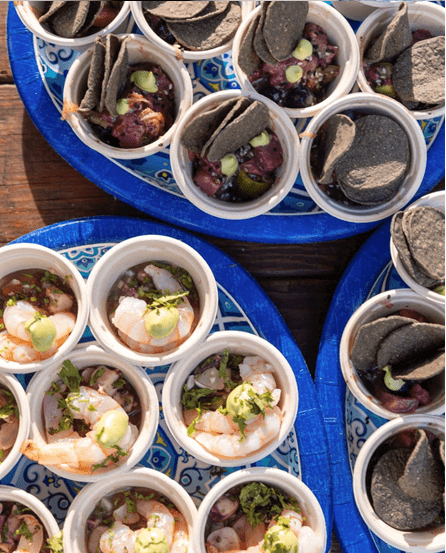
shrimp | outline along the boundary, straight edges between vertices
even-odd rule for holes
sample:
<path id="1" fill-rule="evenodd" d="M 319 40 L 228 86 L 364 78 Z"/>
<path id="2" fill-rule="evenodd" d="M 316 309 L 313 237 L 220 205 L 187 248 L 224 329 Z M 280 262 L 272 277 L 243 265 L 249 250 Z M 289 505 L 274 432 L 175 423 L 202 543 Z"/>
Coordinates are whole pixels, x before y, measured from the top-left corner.
<path id="1" fill-rule="evenodd" d="M 189 542 L 189 535 L 186 522 L 184 516 L 175 509 L 170 509 L 160 502 L 155 500 L 137 500 L 136 505 L 137 512 L 146 519 L 146 529 L 155 528 L 161 531 L 164 535 L 168 544 L 170 553 L 187 553 Z M 135 544 L 138 536 L 144 528 L 133 530 L 128 526 L 117 520 L 111 528 L 106 529 L 99 539 L 99 550 L 103 553 L 135 553 Z M 112 514 L 115 516 L 116 511 Z"/>
<path id="2" fill-rule="evenodd" d="M 17 516 L 17 518 L 21 521 L 21 524 L 26 524 L 27 532 L 22 534 L 21 535 L 17 545 L 17 549 L 12 553 L 39 553 L 43 547 L 44 537 L 43 526 L 34 515 L 26 514 Z"/>
<path id="3" fill-rule="evenodd" d="M 7 451 L 12 448 L 16 440 L 19 428 L 19 420 L 17 415 L 13 410 L 11 414 L 3 416 L 0 420 L 0 449 L 3 453 L 3 458 Z M 5 391 L 0 389 L 0 408 L 7 406 L 12 407 L 13 403 L 8 395 Z"/>
<path id="4" fill-rule="evenodd" d="M 31 440 L 26 440 L 21 448 L 21 452 L 30 459 L 44 465 L 51 466 L 61 466 L 75 472 L 82 473 L 89 473 L 96 468 L 95 465 L 107 466 L 117 460 L 117 451 L 126 453 L 130 450 L 138 435 L 138 430 L 136 426 L 128 422 L 128 416 L 119 404 L 111 397 L 87 386 L 80 386 L 78 393 L 68 393 L 67 405 L 73 419 L 81 419 L 91 426 L 91 430 L 83 437 L 71 429 L 62 431 L 60 438 L 54 433 L 49 442 L 41 445 Z M 98 442 L 96 431 L 103 416 L 118 412 L 123 414 L 127 421 L 125 432 L 115 447 L 106 447 Z M 58 412 L 51 400 L 46 400 L 50 403 L 45 405 L 49 410 L 46 420 L 50 422 L 52 428 L 57 430 L 57 422 L 62 415 L 62 411 Z"/>
<path id="5" fill-rule="evenodd" d="M 225 415 L 218 411 L 206 411 L 201 414 L 199 421 L 194 424 L 195 430 L 206 432 L 212 432 L 224 434 L 234 434 L 239 432 L 239 428 L 238 424 L 234 423 L 230 415 Z M 190 425 L 197 415 L 197 410 L 184 410 L 183 417 L 186 426 Z"/>
<path id="6" fill-rule="evenodd" d="M 147 308 L 147 303 L 143 300 L 138 298 L 121 296 L 119 303 L 111 320 L 112 324 L 117 328 L 120 338 L 131 348 L 142 353 L 159 353 L 180 345 L 191 333 L 194 320 L 194 311 L 187 297 L 182 297 L 176 307 L 179 313 L 179 319 L 173 331 L 167 336 L 163 338 L 154 338 L 147 331 L 145 327 L 145 320 L 150 312 Z M 168 270 L 149 264 L 144 270 L 152 279 L 157 290 L 161 291 L 167 294 L 172 294 L 183 290 L 181 286 Z"/>
<path id="7" fill-rule="evenodd" d="M 243 362 L 239 366 L 240 374 L 243 381 L 249 381 L 257 392 L 261 394 L 270 389 L 274 399 L 272 406 L 276 405 L 280 398 L 281 393 L 280 389 L 277 389 L 276 381 L 273 375 L 274 370 L 273 366 L 269 364 L 262 358 L 258 356 L 249 356 L 244 358 Z"/>
<path id="8" fill-rule="evenodd" d="M 272 409 L 267 408 L 265 412 L 265 416 L 260 416 L 247 422 L 255 421 L 251 424 L 248 424 L 245 430 L 246 438 L 240 441 L 240 434 L 218 434 L 207 432 L 199 431 L 194 434 L 194 438 L 204 447 L 213 454 L 223 457 L 228 457 L 232 458 L 243 457 L 261 448 L 278 434 L 280 430 L 281 420 L 281 411 L 277 406 Z"/>

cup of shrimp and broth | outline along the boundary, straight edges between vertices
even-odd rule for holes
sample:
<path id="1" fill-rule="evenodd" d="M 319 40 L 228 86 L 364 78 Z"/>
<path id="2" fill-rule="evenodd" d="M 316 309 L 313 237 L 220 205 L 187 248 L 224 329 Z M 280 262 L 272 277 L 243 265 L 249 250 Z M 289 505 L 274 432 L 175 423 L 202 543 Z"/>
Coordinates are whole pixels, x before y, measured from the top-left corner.
<path id="1" fill-rule="evenodd" d="M 444 120 L 445 106 L 445 8 L 434 2 L 401 2 L 382 10 L 377 10 L 364 20 L 356 34 L 361 56 L 361 65 L 356 82 L 362 92 L 383 94 L 396 99 L 409 109 L 422 128 L 428 147 L 433 141 Z"/>
<path id="2" fill-rule="evenodd" d="M 6 476 L 15 465 L 21 456 L 20 446 L 28 438 L 30 427 L 30 411 L 28 401 L 23 386 L 13 374 L 0 373 L 0 479 Z"/>
<path id="3" fill-rule="evenodd" d="M 130 364 L 105 351 L 95 343 L 79 345 L 61 364 L 55 364 L 43 372 L 34 374 L 27 388 L 27 397 L 30 405 L 31 417 L 30 437 L 21 445 L 21 452 L 30 459 L 48 468 L 53 472 L 64 478 L 81 482 L 92 482 L 100 480 L 109 474 L 119 478 L 143 458 L 155 438 L 159 417 L 159 404 L 154 386 L 149 378 L 141 368 Z"/>
<path id="4" fill-rule="evenodd" d="M 109 34 L 95 40 L 94 44 L 73 62 L 65 80 L 63 116 L 79 139 L 89 147 L 108 157 L 122 159 L 135 159 L 149 156 L 165 149 L 169 144 L 178 122 L 193 102 L 191 78 L 185 65 L 173 56 L 168 55 L 141 35 L 133 34 Z"/>
<path id="5" fill-rule="evenodd" d="M 242 24 L 236 34 L 233 47 L 233 61 L 237 80 L 243 90 L 255 91 L 277 103 L 291 118 L 305 118 L 313 116 L 333 101 L 349 93 L 354 87 L 359 67 L 359 50 L 353 30 L 347 20 L 331 6 L 324 2 L 295 2 L 265 1 L 250 14 Z"/>
<path id="6" fill-rule="evenodd" d="M 385 219 L 404 207 L 413 198 L 423 181 L 427 159 L 424 137 L 419 125 L 407 108 L 395 100 L 382 95 L 359 92 L 350 94 L 334 102 L 312 118 L 301 137 L 300 164 L 301 177 L 306 190 L 316 204 L 322 209 L 336 218 L 350 222 L 363 223 Z"/>
<path id="7" fill-rule="evenodd" d="M 126 240 L 112 247 L 98 262 L 93 269 L 87 282 L 87 287 L 90 304 L 90 327 L 94 336 L 104 349 L 133 364 L 150 367 L 168 364 L 187 355 L 205 339 L 214 324 L 218 306 L 217 284 L 209 266 L 199 252 L 181 241 L 170 237 L 158 235 L 143 235 Z"/>
<path id="8" fill-rule="evenodd" d="M 171 55 L 189 62 L 202 60 L 219 56 L 229 51 L 232 45 L 234 36 L 242 21 L 252 9 L 254 2 L 245 0 L 241 2 L 215 1 L 205 2 L 174 2 L 170 1 L 160 2 L 151 2 L 145 1 L 131 2 L 131 10 L 136 23 L 142 34 L 159 47 Z"/>
<path id="9" fill-rule="evenodd" d="M 390 250 L 393 264 L 402 280 L 415 292 L 444 305 L 445 299 L 445 191 L 438 191 L 424 196 L 409 206 L 405 210 L 395 213 L 392 219 L 390 229 Z"/>
<path id="10" fill-rule="evenodd" d="M 12 486 L 0 485 L 0 531 L 2 538 L 2 551 L 16 551 L 34 553 L 46 553 L 61 550 L 62 542 L 61 534 L 57 522 L 52 514 L 42 501 L 26 491 Z"/>
<path id="11" fill-rule="evenodd" d="M 361 515 L 370 530 L 388 545 L 400 550 L 412 553 L 436 553 L 444 551 L 445 536 L 444 515 L 445 428 L 444 417 L 424 415 L 407 415 L 387 422 L 373 433 L 362 446 L 355 463 L 353 478 L 353 489 L 356 504 Z"/>
<path id="12" fill-rule="evenodd" d="M 83 334 L 87 323 L 89 308 L 85 282 L 75 265 L 61 254 L 43 246 L 29 243 L 17 243 L 0 247 L 0 371 L 10 373 L 28 373 L 42 370 L 48 367 L 54 362 L 61 362 L 76 345 Z"/>
<path id="13" fill-rule="evenodd" d="M 183 193 L 196 207 L 213 216 L 225 219 L 246 219 L 258 216 L 270 210 L 282 201 L 294 185 L 299 171 L 298 159 L 299 139 L 296 130 L 288 116 L 273 102 L 256 93 L 230 90 L 213 93 L 202 98 L 193 105 L 179 123 L 171 144 L 170 157 L 173 175 Z"/>
<path id="14" fill-rule="evenodd" d="M 322 553 L 325 549 L 327 540 L 325 519 L 320 505 L 315 495 L 299 478 L 278 468 L 268 467 L 251 467 L 238 470 L 223 478 L 211 488 L 204 498 L 198 509 L 198 515 L 193 534 L 193 549 L 195 553 L 226 553 L 230 551 L 247 550 L 253 553 L 279 553 L 283 551 L 290 553 Z"/>
<path id="15" fill-rule="evenodd" d="M 161 553 L 192 551 L 191 544 L 193 527 L 196 522 L 197 509 L 192 499 L 181 485 L 162 472 L 143 467 L 133 469 L 116 479 L 109 475 L 94 483 L 89 484 L 82 489 L 74 499 L 67 513 L 63 528 L 63 544 L 65 553 L 108 553 L 122 551 Z"/>
<path id="16" fill-rule="evenodd" d="M 238 331 L 218 331 L 213 333 L 198 347 L 181 360 L 171 366 L 165 378 L 162 394 L 163 411 L 168 428 L 180 446 L 204 463 L 217 466 L 231 467 L 249 464 L 270 454 L 285 440 L 293 426 L 298 407 L 298 391 L 295 376 L 287 360 L 277 348 L 264 339 L 249 333 Z"/>
<path id="17" fill-rule="evenodd" d="M 411 414 L 428 415 L 439 415 L 444 413 L 445 390 L 444 381 L 444 343 L 445 339 L 444 318 L 444 306 L 418 294 L 409 289 L 403 288 L 381 293 L 369 299 L 354 312 L 343 330 L 340 346 L 340 362 L 343 375 L 349 389 L 362 405 L 384 419 L 393 419 Z"/>

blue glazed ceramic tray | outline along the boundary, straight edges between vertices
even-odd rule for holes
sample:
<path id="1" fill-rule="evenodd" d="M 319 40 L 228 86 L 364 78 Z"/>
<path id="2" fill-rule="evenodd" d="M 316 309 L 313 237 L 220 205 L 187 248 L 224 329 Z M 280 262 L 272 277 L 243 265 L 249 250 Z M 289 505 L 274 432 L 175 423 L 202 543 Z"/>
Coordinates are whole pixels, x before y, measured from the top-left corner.
<path id="1" fill-rule="evenodd" d="M 397 273 L 390 256 L 390 223 L 386 222 L 367 240 L 351 262 L 337 288 L 324 325 L 316 367 L 315 383 L 324 417 L 330 449 L 333 484 L 334 529 L 344 553 L 402 553 L 379 538 L 370 531 L 361 517 L 354 501 L 352 472 L 360 448 L 372 433 L 387 421 L 368 410 L 358 401 L 347 388 L 342 373 L 339 360 L 339 350 L 341 338 L 344 328 L 350 317 L 365 301 L 379 293 L 389 290 L 407 287 Z"/>
<path id="2" fill-rule="evenodd" d="M 104 216 L 100 217 L 74 220 L 43 228 L 23 236 L 14 242 L 30 242 L 43 245 L 58 251 L 74 263 L 86 279 L 97 260 L 116 243 L 134 236 L 145 234 L 166 235 L 184 241 L 200 253 L 209 264 L 218 284 L 219 294 L 219 307 L 213 330 L 239 330 L 257 334 L 274 344 L 286 357 L 293 369 L 299 389 L 299 406 L 294 428 L 285 441 L 274 453 L 258 462 L 254 466 L 274 466 L 300 477 L 313 491 L 321 504 L 326 520 L 328 537 L 332 536 L 332 516 L 331 479 L 328 454 L 328 445 L 321 411 L 317 400 L 315 387 L 302 355 L 289 330 L 273 304 L 252 277 L 231 258 L 213 246 L 181 230 L 141 219 Z M 160 423 L 154 443 L 142 461 L 142 465 L 161 471 L 180 482 L 198 504 L 203 496 L 221 477 L 238 468 L 224 469 L 198 462 L 175 443 L 168 430 L 161 411 Z M 1 483 L 16 486 L 34 494 L 46 504 L 61 524 L 72 499 L 84 485 L 60 478 L 44 467 L 23 457 Z M 159 394 L 169 366 L 146 369 Z M 32 375 L 18 375 L 19 379 L 25 387 Z M 88 328 L 81 341 L 90 341 L 92 336 Z"/>
<path id="3" fill-rule="evenodd" d="M 62 92 L 67 71 L 78 54 L 71 50 L 55 46 L 33 37 L 20 20 L 10 1 L 7 25 L 9 57 L 16 85 L 26 108 L 35 125 L 53 148 L 78 171 L 108 193 L 138 209 L 161 220 L 198 232 L 225 238 L 268 243 L 306 243 L 338 239 L 361 233 L 375 227 L 378 223 L 351 223 L 339 220 L 321 211 L 308 195 L 299 176 L 293 189 L 283 201 L 268 214 L 244 221 L 220 220 L 201 211 L 184 198 L 174 180 L 170 165 L 168 149 L 158 154 L 145 159 L 127 161 L 110 159 L 90 149 L 79 140 L 66 122 L 61 121 Z M 187 64 L 194 85 L 194 100 L 218 90 L 240 88 L 236 81 L 230 52 L 219 57 Z M 440 133 L 429 149 L 426 173 L 419 191 L 414 199 L 429 192 L 444 175 L 444 117 L 436 121 L 422 123 L 427 142 L 433 141 L 441 125 Z M 132 19 L 129 23 L 129 32 L 133 26 Z"/>

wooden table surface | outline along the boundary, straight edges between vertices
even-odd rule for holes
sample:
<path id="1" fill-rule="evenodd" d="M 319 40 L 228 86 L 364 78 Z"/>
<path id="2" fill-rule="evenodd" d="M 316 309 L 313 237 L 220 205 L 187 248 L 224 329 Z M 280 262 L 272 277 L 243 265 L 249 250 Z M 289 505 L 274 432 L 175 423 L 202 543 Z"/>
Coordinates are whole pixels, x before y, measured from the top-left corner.
<path id="1" fill-rule="evenodd" d="M 8 2 L 0 1 L 0 108 L 0 247 L 29 232 L 48 225 L 75 218 L 102 215 L 132 216 L 147 219 L 153 218 L 114 198 L 83 177 L 58 155 L 39 133 L 27 113 L 15 86 L 8 60 L 6 44 L 6 18 Z M 291 331 L 313 376 L 315 367 L 320 337 L 326 314 L 338 282 L 353 256 L 371 233 L 369 232 L 345 239 L 314 244 L 280 245 L 267 245 L 202 236 L 231 256 L 252 275 L 275 304 Z M 339 550 L 339 546 L 334 542 L 332 551 Z"/>

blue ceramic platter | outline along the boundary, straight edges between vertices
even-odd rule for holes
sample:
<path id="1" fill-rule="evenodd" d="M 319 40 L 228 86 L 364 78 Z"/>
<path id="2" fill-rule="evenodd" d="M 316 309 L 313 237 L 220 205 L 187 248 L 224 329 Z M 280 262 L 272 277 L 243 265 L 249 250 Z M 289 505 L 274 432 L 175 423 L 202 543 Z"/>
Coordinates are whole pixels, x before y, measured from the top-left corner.
<path id="1" fill-rule="evenodd" d="M 244 269 L 224 253 L 202 240 L 172 227 L 140 219 L 139 218 L 99 217 L 73 220 L 43 228 L 23 236 L 14 242 L 32 242 L 57 250 L 75 264 L 86 279 L 97 260 L 116 243 L 135 236 L 145 234 L 166 235 L 183 241 L 199 252 L 209 264 L 218 284 L 219 296 L 219 308 L 212 331 L 223 330 L 239 330 L 257 334 L 274 344 L 286 357 L 293 369 L 299 389 L 299 406 L 294 428 L 285 441 L 274 453 L 258 462 L 254 466 L 274 466 L 300 477 L 313 491 L 321 504 L 326 520 L 328 536 L 331 536 L 332 520 L 331 478 L 329 465 L 328 446 L 321 410 L 319 406 L 313 381 L 300 351 L 278 311 L 260 287 Z M 159 427 L 154 443 L 140 464 L 161 471 L 180 482 L 198 504 L 209 488 L 223 476 L 238 468 L 224 469 L 197 461 L 175 443 L 168 430 L 161 410 Z M 34 494 L 46 504 L 61 525 L 72 499 L 84 484 L 60 478 L 44 467 L 23 457 L 1 483 L 16 486 Z M 169 366 L 146 369 L 159 394 Z M 25 388 L 32 375 L 18 375 Z M 81 341 L 93 340 L 88 327 Z"/>
<path id="2" fill-rule="evenodd" d="M 315 383 L 324 417 L 330 448 L 333 488 L 334 529 L 344 553 L 402 553 L 383 541 L 371 532 L 361 517 L 354 501 L 352 473 L 359 450 L 371 434 L 387 421 L 368 410 L 356 399 L 346 387 L 339 361 L 339 352 L 341 337 L 345 326 L 351 316 L 366 300 L 384 291 L 407 287 L 398 274 L 391 260 L 389 245 L 390 241 L 390 223 L 386 222 L 368 239 L 357 253 L 344 274 L 337 288 L 324 325 L 317 361 Z"/>
<path id="3" fill-rule="evenodd" d="M 79 53 L 34 38 L 21 22 L 10 1 L 7 25 L 9 57 L 15 82 L 28 113 L 36 126 L 52 147 L 78 171 L 108 193 L 138 209 L 161 220 L 198 232 L 225 238 L 267 243 L 304 243 L 338 239 L 354 235 L 376 227 L 378 223 L 351 223 L 339 220 L 321 211 L 308 195 L 299 176 L 293 189 L 283 201 L 268 214 L 244 221 L 220 220 L 201 211 L 186 200 L 173 179 L 168 150 L 145 159 L 125 161 L 107 158 L 84 145 L 75 135 L 68 124 L 60 119 L 64 81 L 68 70 Z M 207 94 L 220 90 L 238 88 L 232 63 L 231 51 L 219 57 L 187 64 L 193 83 L 195 101 Z M 444 117 L 433 121 L 423 121 L 423 132 L 430 147 L 425 177 L 415 199 L 431 190 L 444 175 Z M 130 18 L 128 29 L 136 31 Z"/>

